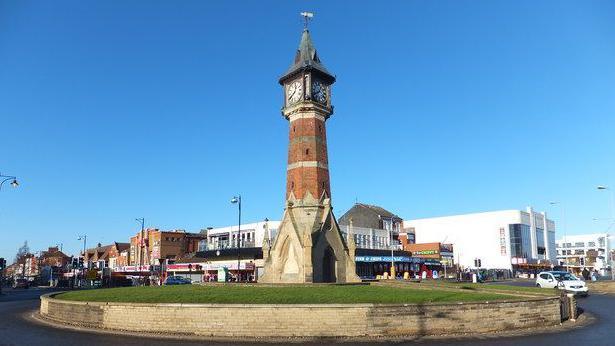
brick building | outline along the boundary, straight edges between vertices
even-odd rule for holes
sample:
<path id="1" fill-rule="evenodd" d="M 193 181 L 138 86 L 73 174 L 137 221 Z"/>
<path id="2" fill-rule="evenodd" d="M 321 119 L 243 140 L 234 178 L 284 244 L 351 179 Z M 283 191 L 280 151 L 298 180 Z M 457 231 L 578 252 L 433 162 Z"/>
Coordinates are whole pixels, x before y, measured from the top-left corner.
<path id="1" fill-rule="evenodd" d="M 61 267 L 65 267 L 70 263 L 71 257 L 67 255 L 60 251 L 58 247 L 49 247 L 47 251 L 42 251 L 42 252 L 39 258 L 41 266 Z"/>
<path id="2" fill-rule="evenodd" d="M 99 242 L 96 247 L 87 249 L 84 255 L 84 266 L 88 268 L 93 268 L 95 267 L 100 269 L 108 266 L 108 259 L 109 251 L 113 244 L 107 245 L 102 246 Z"/>
<path id="3" fill-rule="evenodd" d="M 129 265 L 130 261 L 130 243 L 120 243 L 116 242 L 108 249 L 108 267 L 113 268 L 120 267 Z"/>
<path id="4" fill-rule="evenodd" d="M 135 236 L 131 237 L 130 246 L 129 262 L 131 266 L 138 266 L 159 265 L 161 259 L 173 262 L 177 258 L 181 257 L 188 253 L 193 253 L 198 251 L 200 241 L 206 239 L 208 235 L 199 233 L 189 233 L 183 230 L 162 231 L 158 229 L 153 229 L 149 228 L 138 232 Z"/>

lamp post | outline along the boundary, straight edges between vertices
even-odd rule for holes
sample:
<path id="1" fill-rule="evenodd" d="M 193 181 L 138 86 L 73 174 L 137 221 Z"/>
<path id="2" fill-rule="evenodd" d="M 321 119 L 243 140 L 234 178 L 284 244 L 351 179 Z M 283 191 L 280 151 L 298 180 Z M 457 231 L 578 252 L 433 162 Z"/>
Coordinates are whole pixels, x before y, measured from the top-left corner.
<path id="1" fill-rule="evenodd" d="M 232 205 L 233 204 L 238 204 L 238 224 L 237 245 L 237 282 L 240 282 L 240 261 L 241 239 L 241 204 L 242 200 L 241 199 L 241 195 L 237 195 L 239 196 L 234 196 L 231 200 Z"/>
<path id="2" fill-rule="evenodd" d="M 86 253 L 87 235 L 80 235 L 77 240 L 83 240 L 83 268 L 81 268 L 82 275 L 84 273 L 84 269 L 86 265 L 85 259 Z"/>
<path id="3" fill-rule="evenodd" d="M 0 179 L 2 179 L 0 182 L 0 190 L 5 182 L 10 181 L 11 181 L 10 185 L 14 188 L 18 187 L 19 185 L 19 184 L 16 177 L 15 176 L 11 176 L 3 175 L 0 172 Z"/>
<path id="4" fill-rule="evenodd" d="M 599 190 L 606 190 L 610 191 L 611 197 L 611 215 L 613 224 L 612 225 L 608 227 L 611 228 L 614 223 L 615 225 L 615 193 L 611 188 L 606 186 L 601 185 L 596 187 Z M 615 280 L 615 271 L 613 267 L 614 265 L 613 256 L 612 258 L 611 250 L 609 246 L 610 242 L 609 238 L 613 238 L 608 236 L 606 240 L 607 244 L 606 243 L 608 249 L 609 247 L 609 251 L 607 251 L 606 255 L 607 255 L 610 261 L 611 273 L 612 280 Z"/>
<path id="5" fill-rule="evenodd" d="M 569 271 L 568 262 L 567 252 L 566 245 L 566 230 L 564 226 L 565 226 L 565 209 L 561 202 L 556 201 L 552 201 L 548 203 L 553 206 L 558 205 L 560 206 L 561 212 L 562 229 L 563 233 L 563 244 L 562 248 L 564 249 L 563 252 L 566 270 L 567 272 Z"/>
<path id="6" fill-rule="evenodd" d="M 140 272 L 140 268 L 142 265 L 142 254 L 143 250 L 142 248 L 144 233 L 144 227 L 145 219 L 143 218 L 136 218 L 135 221 L 139 222 L 141 226 L 140 234 L 139 234 L 137 247 L 138 249 L 138 257 L 136 261 L 135 262 L 138 267 L 137 271 Z"/>

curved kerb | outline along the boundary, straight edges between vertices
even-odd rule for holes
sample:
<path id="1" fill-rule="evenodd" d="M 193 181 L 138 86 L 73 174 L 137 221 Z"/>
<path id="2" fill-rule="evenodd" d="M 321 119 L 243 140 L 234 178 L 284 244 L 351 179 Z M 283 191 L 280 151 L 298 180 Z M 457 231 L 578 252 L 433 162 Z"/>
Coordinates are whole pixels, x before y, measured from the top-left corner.
<path id="1" fill-rule="evenodd" d="M 415 336 L 448 334 L 483 333 L 528 328 L 553 326 L 561 323 L 560 301 L 558 297 L 534 298 L 522 300 L 479 302 L 411 304 L 184 304 L 83 302 L 63 300 L 53 298 L 61 291 L 41 296 L 40 314 L 46 319 L 63 324 L 78 324 L 85 327 L 124 331 L 170 333 L 181 335 L 197 335 L 218 337 L 339 337 L 378 336 Z"/>

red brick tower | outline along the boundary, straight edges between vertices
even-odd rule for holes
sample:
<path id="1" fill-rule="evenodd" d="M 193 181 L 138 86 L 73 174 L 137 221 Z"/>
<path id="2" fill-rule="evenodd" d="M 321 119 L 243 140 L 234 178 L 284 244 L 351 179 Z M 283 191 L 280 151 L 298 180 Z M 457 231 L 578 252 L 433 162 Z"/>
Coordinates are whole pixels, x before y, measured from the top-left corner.
<path id="1" fill-rule="evenodd" d="M 312 43 L 309 31 L 305 28 L 293 63 L 286 73 L 280 78 L 279 82 L 284 88 L 284 105 L 282 111 L 283 115 L 289 122 L 289 137 L 286 200 L 290 197 L 292 193 L 296 199 L 303 199 L 308 192 L 317 200 L 324 196 L 331 198 L 328 164 L 325 122 L 333 112 L 330 96 L 331 92 L 331 86 L 335 81 L 335 77 L 329 73 L 322 63 Z"/>
<path id="2" fill-rule="evenodd" d="M 284 105 L 281 112 L 289 122 L 289 142 L 286 202 L 283 216 L 277 235 L 269 247 L 267 240 L 263 248 L 264 272 L 258 281 L 268 283 L 356 282 L 360 281 L 355 269 L 355 247 L 351 234 L 346 241 L 334 216 L 331 200 L 327 152 L 325 122 L 333 112 L 331 101 L 331 85 L 335 82 L 335 78 L 323 65 L 312 43 L 309 31 L 305 28 L 303 32 L 300 44 L 293 63 L 279 81 L 284 90 Z M 302 13 L 307 18 L 310 13 Z"/>

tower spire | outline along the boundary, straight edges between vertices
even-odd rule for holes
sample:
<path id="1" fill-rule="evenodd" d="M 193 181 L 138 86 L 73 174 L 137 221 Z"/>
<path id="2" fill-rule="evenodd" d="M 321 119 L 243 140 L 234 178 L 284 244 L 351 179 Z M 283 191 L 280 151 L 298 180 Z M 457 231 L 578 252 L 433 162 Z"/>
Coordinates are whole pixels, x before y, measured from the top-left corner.
<path id="1" fill-rule="evenodd" d="M 313 12 L 302 12 L 301 14 L 304 18 L 304 28 L 301 37 L 300 43 L 295 55 L 293 63 L 279 79 L 279 83 L 283 85 L 285 80 L 295 77 L 297 74 L 307 70 L 315 70 L 320 72 L 329 83 L 333 83 L 336 77 L 329 72 L 321 61 L 313 42 L 308 28 L 309 22 L 313 17 Z"/>

